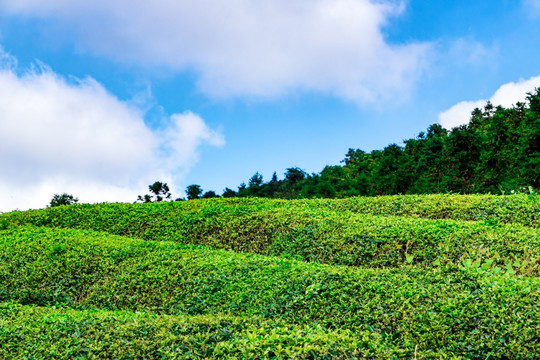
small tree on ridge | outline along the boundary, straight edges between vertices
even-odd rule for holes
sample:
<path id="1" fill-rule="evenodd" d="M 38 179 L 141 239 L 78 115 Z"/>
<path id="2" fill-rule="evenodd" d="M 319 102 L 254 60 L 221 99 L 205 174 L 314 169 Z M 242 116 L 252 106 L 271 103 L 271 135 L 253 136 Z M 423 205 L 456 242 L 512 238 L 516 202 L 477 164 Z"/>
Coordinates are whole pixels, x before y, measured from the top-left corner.
<path id="1" fill-rule="evenodd" d="M 170 200 L 171 196 L 170 190 L 167 184 L 157 181 L 148 187 L 151 194 L 147 194 L 143 196 L 139 195 L 137 201 L 144 202 L 142 203 L 159 202 L 165 200 Z"/>
<path id="2" fill-rule="evenodd" d="M 54 207 L 64 205 L 70 205 L 74 204 L 78 202 L 78 198 L 76 198 L 72 195 L 65 193 L 63 194 L 54 194 L 50 202 L 49 207 Z"/>

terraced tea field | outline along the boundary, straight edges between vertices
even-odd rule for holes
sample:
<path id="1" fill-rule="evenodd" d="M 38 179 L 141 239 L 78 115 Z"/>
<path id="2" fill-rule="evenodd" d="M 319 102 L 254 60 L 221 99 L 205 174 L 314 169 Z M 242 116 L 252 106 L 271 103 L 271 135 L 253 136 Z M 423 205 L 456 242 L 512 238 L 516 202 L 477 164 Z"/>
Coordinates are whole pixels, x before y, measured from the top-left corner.
<path id="1" fill-rule="evenodd" d="M 538 275 L 540 260 L 540 197 L 532 195 L 498 196 L 429 195 L 319 200 L 217 199 L 170 203 L 74 205 L 0 215 L 0 358 L 35 359 L 113 358 L 134 359 L 191 358 L 422 359 L 537 359 L 540 353 L 540 283 Z"/>

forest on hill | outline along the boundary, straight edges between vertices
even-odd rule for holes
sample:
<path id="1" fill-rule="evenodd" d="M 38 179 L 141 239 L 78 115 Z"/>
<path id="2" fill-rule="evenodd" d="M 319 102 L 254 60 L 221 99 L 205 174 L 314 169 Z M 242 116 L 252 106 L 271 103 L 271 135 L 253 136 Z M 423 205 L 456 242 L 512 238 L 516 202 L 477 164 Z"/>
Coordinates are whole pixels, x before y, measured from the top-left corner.
<path id="1" fill-rule="evenodd" d="M 540 188 L 540 89 L 528 94 L 524 103 L 517 103 L 510 109 L 488 103 L 483 109 L 475 109 L 468 124 L 446 130 L 438 124 L 430 125 L 425 132 L 420 132 L 416 138 L 404 140 L 404 147 L 393 143 L 381 150 L 366 152 L 360 149 L 349 149 L 341 165 L 326 166 L 320 173 L 309 174 L 297 167 L 288 168 L 281 181 L 275 172 L 270 181 L 265 182 L 261 174 L 255 173 L 246 184 L 242 183 L 237 190 L 225 188 L 222 197 L 306 198 L 340 198 L 354 196 L 405 194 L 457 193 L 461 194 L 482 193 L 503 194 L 520 191 L 530 192 Z M 188 199 L 218 196 L 214 191 L 203 192 L 199 185 L 190 185 L 187 191 Z"/>

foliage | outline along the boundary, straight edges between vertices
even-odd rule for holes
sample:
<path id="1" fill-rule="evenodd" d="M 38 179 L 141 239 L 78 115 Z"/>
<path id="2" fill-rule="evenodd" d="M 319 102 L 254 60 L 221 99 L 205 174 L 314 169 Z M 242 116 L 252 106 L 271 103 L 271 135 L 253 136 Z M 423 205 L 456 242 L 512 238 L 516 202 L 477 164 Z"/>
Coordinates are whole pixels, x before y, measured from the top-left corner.
<path id="1" fill-rule="evenodd" d="M 171 196 L 170 190 L 167 184 L 157 181 L 149 186 L 149 192 L 152 194 L 147 194 L 143 196 L 139 195 L 137 201 L 145 203 L 156 202 L 160 202 L 164 200 L 170 200 Z"/>
<path id="2" fill-rule="evenodd" d="M 188 200 L 191 200 L 200 198 L 203 192 L 202 188 L 198 185 L 197 184 L 193 184 L 188 186 L 187 187 L 185 191 L 185 192 L 187 196 Z"/>
<path id="3" fill-rule="evenodd" d="M 149 240 L 175 241 L 259 254 L 296 256 L 306 261 L 333 264 L 382 268 L 403 266 L 409 254 L 418 266 L 432 267 L 435 261 L 458 264 L 467 259 L 494 261 L 494 266 L 503 266 L 519 258 L 525 265 L 518 268 L 518 273 L 537 274 L 540 258 L 540 235 L 537 229 L 540 224 L 540 197 L 527 195 L 505 196 L 401 196 L 331 200 L 284 201 L 261 199 L 212 199 L 203 201 L 150 204 L 98 204 L 13 213 L 2 215 L 13 224 L 30 224 L 106 231 L 113 234 L 134 236 Z M 415 216 L 389 216 L 393 214 Z"/>
<path id="4" fill-rule="evenodd" d="M 480 195 L 420 195 L 289 200 L 250 198 L 226 198 L 142 204 L 85 204 L 0 214 L 0 358 L 235 358 L 263 358 L 348 359 L 352 358 L 485 359 L 534 359 L 540 351 L 540 307 L 540 278 L 537 273 L 540 262 L 540 196 L 519 194 L 508 196 Z M 338 167 L 327 168 L 324 177 L 336 182 L 347 174 Z"/>
<path id="5" fill-rule="evenodd" d="M 278 180 L 275 175 L 269 183 L 258 182 L 256 187 L 245 188 L 236 195 L 242 197 L 254 196 L 276 198 L 340 198 L 360 195 L 364 196 L 402 194 L 456 193 L 464 194 L 483 193 L 509 193 L 530 187 L 536 192 L 540 187 L 540 88 L 528 95 L 526 103 L 518 103 L 512 108 L 495 107 L 489 103 L 482 109 L 475 109 L 468 124 L 447 131 L 437 124 L 430 125 L 425 133 L 421 132 L 416 138 L 404 140 L 404 146 L 392 144 L 382 149 L 367 153 L 359 149 L 349 149 L 341 166 L 327 166 L 318 174 L 309 175 L 299 168 L 287 168 L 284 180 Z"/>
<path id="6" fill-rule="evenodd" d="M 333 349 L 343 349 L 348 356 L 413 358 L 415 353 L 421 358 L 534 358 L 540 350 L 538 321 L 540 316 L 539 278 L 496 274 L 471 266 L 441 266 L 428 270 L 408 265 L 395 269 L 369 269 L 310 264 L 285 258 L 240 254 L 197 246 L 188 246 L 170 242 L 151 242 L 88 231 L 51 229 L 26 226 L 0 231 L 0 301 L 47 307 L 48 310 L 7 304 L 0 312 L 2 344 L 10 344 L 11 351 L 23 353 L 24 349 L 51 349 L 50 338 L 63 353 L 84 346 L 83 334 L 90 328 L 98 332 L 96 340 L 105 351 L 114 351 L 123 335 L 129 340 L 128 349 L 145 349 L 146 336 L 164 338 L 162 351 L 174 340 L 185 345 L 179 349 L 198 351 L 206 346 L 207 354 L 192 353 L 194 357 L 218 356 L 217 340 L 225 333 L 222 352 L 230 348 L 240 357 L 243 346 L 256 353 L 258 344 L 269 350 L 260 357 L 272 357 L 270 351 L 281 351 L 289 344 L 301 354 L 304 347 L 318 349 L 318 353 L 302 353 L 306 357 L 330 357 Z M 216 323 L 214 319 L 232 316 L 232 323 L 246 319 L 248 331 L 227 326 L 227 320 Z M 177 316 L 183 316 L 184 324 L 169 332 L 167 323 L 178 321 Z M 250 330 L 249 322 L 262 318 L 262 331 Z M 77 337 L 68 342 L 57 338 L 74 330 Z M 111 310 L 143 312 L 147 314 L 123 313 L 112 319 Z M 265 328 L 270 337 L 274 328 L 283 337 L 265 338 Z M 351 337 L 357 340 L 354 350 L 350 346 Z M 299 329 L 312 329 L 306 335 Z M 48 324 L 49 329 L 37 330 Z"/>
<path id="7" fill-rule="evenodd" d="M 49 206 L 51 207 L 55 207 L 65 205 L 72 205 L 78 202 L 78 198 L 76 198 L 72 195 L 65 193 L 61 194 L 54 194 L 50 202 Z"/>
<path id="8" fill-rule="evenodd" d="M 234 197 L 236 196 L 236 192 L 233 190 L 229 188 L 225 188 L 223 192 L 222 197 L 227 198 Z"/>
<path id="9" fill-rule="evenodd" d="M 328 331 L 316 326 L 302 326 L 272 322 L 259 317 L 239 317 L 219 315 L 172 316 L 138 312 L 93 310 L 85 311 L 3 303 L 0 307 L 1 341 L 0 358 L 50 358 L 72 360 L 75 354 L 84 359 L 140 359 L 163 358 L 170 359 L 231 358 L 235 359 L 286 358 L 303 359 L 324 358 L 345 359 L 355 357 L 386 357 L 411 352 L 384 344 L 381 336 L 367 331 L 355 333 L 346 330 Z"/>
<path id="10" fill-rule="evenodd" d="M 213 191 L 208 191 L 206 192 L 202 195 L 203 200 L 204 199 L 215 198 L 219 196 Z"/>

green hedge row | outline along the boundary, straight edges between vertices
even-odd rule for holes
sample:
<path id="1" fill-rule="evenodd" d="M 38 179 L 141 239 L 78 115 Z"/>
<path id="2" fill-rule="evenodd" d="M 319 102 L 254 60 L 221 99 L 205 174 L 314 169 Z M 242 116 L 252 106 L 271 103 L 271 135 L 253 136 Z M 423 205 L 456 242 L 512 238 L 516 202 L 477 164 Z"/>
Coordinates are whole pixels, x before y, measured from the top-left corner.
<path id="1" fill-rule="evenodd" d="M 356 213 L 391 216 L 412 216 L 431 219 L 452 219 L 456 220 L 497 222 L 523 225 L 537 228 L 540 227 L 540 196 L 523 194 L 508 196 L 484 195 L 448 195 L 434 194 L 432 195 L 400 195 L 369 197 L 354 197 L 342 199 L 311 199 L 287 200 L 252 198 L 228 198 L 178 202 L 174 204 L 174 212 L 184 212 L 202 211 L 206 208 L 217 203 L 224 207 L 241 207 L 251 210 L 257 210 L 283 208 L 300 208 L 307 209 L 320 208 L 335 211 L 351 211 Z M 21 219 L 27 217 L 33 218 L 37 216 L 36 211 L 26 211 L 3 215 Z M 85 207 L 90 205 L 77 205 Z"/>
<path id="2" fill-rule="evenodd" d="M 12 303 L 0 303 L 0 358 L 5 359 L 205 359 L 213 358 L 250 359 L 339 359 L 384 358 L 410 356 L 412 350 L 385 347 L 381 337 L 368 331 L 353 333 L 347 330 L 328 331 L 319 327 L 301 326 L 266 321 L 256 317 L 237 317 L 220 315 L 180 316 L 171 316 L 121 311 L 82 311 L 58 308 L 48 308 L 32 306 L 24 306 Z M 432 352 L 419 352 L 424 357 L 436 357 Z"/>
<path id="3" fill-rule="evenodd" d="M 486 221 L 490 223 L 497 222 L 523 225 L 537 228 L 540 227 L 540 196 L 523 194 L 508 196 L 484 195 L 435 195 L 400 195 L 369 197 L 356 197 L 332 200 L 332 199 L 318 200 L 330 209 L 341 211 L 345 210 L 349 211 L 379 215 L 414 216 L 431 219 L 449 219 L 471 221 Z"/>
<path id="4" fill-rule="evenodd" d="M 406 357 L 412 358 L 415 349 L 442 358 L 461 356 L 478 359 L 535 358 L 540 351 L 540 291 L 540 278 L 494 275 L 478 267 L 458 268 L 454 266 L 443 266 L 429 271 L 411 266 L 398 269 L 375 270 L 304 263 L 285 259 L 237 253 L 169 242 L 152 242 L 73 230 L 26 227 L 11 227 L 0 232 L 0 301 L 12 301 L 43 306 L 62 305 L 80 309 L 148 311 L 163 314 L 258 316 L 270 321 L 285 321 L 295 326 L 312 326 L 330 331 L 343 329 L 362 334 L 372 332 L 391 348 L 408 349 Z"/>
<path id="5" fill-rule="evenodd" d="M 297 203 L 291 207 L 281 206 L 279 201 L 254 199 L 248 200 L 233 200 L 201 201 L 177 203 L 79 205 L 8 214 L 2 218 L 6 227 L 10 224 L 30 224 L 42 226 L 89 229 L 108 232 L 113 234 L 133 236 L 148 240 L 177 241 L 181 243 L 207 245 L 217 248 L 268 255 L 288 256 L 312 262 L 340 265 L 372 267 L 397 267 L 407 262 L 429 267 L 439 263 L 471 261 L 490 262 L 493 268 L 504 268 L 522 274 L 537 275 L 540 261 L 540 233 L 537 228 L 496 222 L 480 222 L 386 216 L 356 213 L 348 211 L 332 211 L 313 201 L 308 201 L 302 207 Z M 331 201 L 337 206 L 339 202 Z"/>

